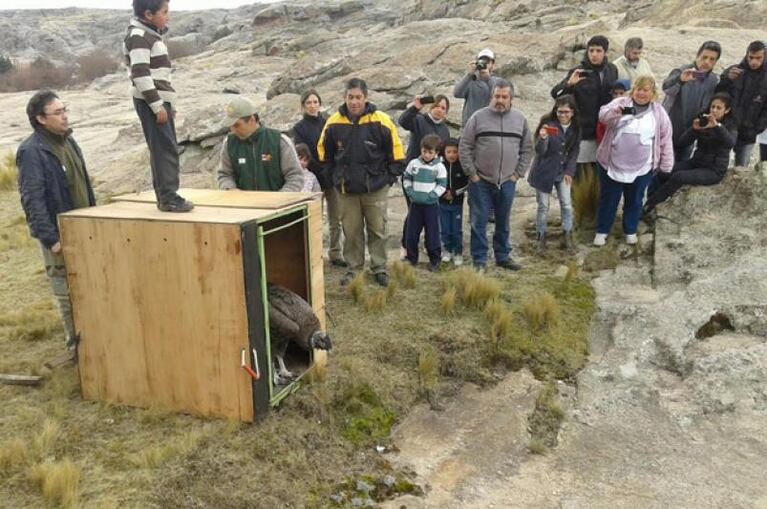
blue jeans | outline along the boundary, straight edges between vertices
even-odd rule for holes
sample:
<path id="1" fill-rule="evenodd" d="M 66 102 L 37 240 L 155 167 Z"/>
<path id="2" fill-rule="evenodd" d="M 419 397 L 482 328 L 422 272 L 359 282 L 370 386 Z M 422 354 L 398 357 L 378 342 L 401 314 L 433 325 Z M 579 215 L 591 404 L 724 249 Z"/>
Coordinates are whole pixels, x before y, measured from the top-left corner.
<path id="1" fill-rule="evenodd" d="M 740 166 L 747 167 L 750 161 L 752 153 L 755 143 L 747 144 L 741 144 L 737 142 L 734 148 L 735 160 L 735 166 Z"/>
<path id="2" fill-rule="evenodd" d="M 573 210 L 570 187 L 563 180 L 554 183 L 559 201 L 562 219 L 562 228 L 564 232 L 570 232 L 573 228 Z M 537 190 L 536 197 L 538 205 L 537 214 L 536 229 L 538 233 L 545 233 L 547 225 L 547 216 L 549 208 L 550 193 L 544 193 Z"/>
<path id="3" fill-rule="evenodd" d="M 495 225 L 495 232 L 493 236 L 493 247 L 496 263 L 506 262 L 510 258 L 511 248 L 509 238 L 510 228 L 509 223 L 511 210 L 514 198 L 516 183 L 509 180 L 499 186 L 481 180 L 475 183 L 470 183 L 468 190 L 469 198 L 471 233 L 471 254 L 474 265 L 486 266 L 488 254 L 487 227 L 490 211 L 494 209 Z"/>
<path id="4" fill-rule="evenodd" d="M 637 178 L 631 183 L 618 182 L 609 177 L 606 170 L 600 166 L 599 172 L 600 180 L 600 195 L 597 219 L 597 233 L 606 234 L 610 232 L 616 216 L 618 206 L 622 195 L 624 200 L 623 215 L 623 230 L 625 235 L 636 234 L 642 208 L 642 204 L 645 192 L 649 183 L 653 177 L 652 171 Z"/>
<path id="5" fill-rule="evenodd" d="M 444 203 L 439 204 L 441 238 L 444 252 L 452 254 L 462 255 L 463 251 L 463 235 L 462 231 L 463 203 L 452 203 L 448 204 Z"/>

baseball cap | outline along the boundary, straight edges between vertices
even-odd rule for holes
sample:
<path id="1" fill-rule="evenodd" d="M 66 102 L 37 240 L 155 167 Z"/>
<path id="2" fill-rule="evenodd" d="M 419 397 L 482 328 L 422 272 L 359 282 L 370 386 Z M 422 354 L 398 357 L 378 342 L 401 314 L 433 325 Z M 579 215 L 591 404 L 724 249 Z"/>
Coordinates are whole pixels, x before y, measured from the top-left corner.
<path id="1" fill-rule="evenodd" d="M 254 103 L 244 97 L 240 96 L 235 98 L 226 105 L 225 110 L 225 117 L 222 123 L 222 127 L 231 128 L 237 120 L 243 117 L 247 117 L 257 113 L 257 109 Z"/>
<path id="2" fill-rule="evenodd" d="M 483 49 L 479 52 L 477 57 L 478 59 L 482 58 L 486 58 L 494 61 L 495 57 L 493 51 L 488 48 L 484 48 L 486 49 Z"/>

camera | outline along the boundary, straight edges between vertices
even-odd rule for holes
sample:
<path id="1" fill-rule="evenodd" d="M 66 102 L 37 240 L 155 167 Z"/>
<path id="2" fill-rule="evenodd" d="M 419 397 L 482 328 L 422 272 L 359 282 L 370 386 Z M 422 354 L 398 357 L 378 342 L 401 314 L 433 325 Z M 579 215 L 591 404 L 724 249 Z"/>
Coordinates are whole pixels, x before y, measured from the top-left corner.
<path id="1" fill-rule="evenodd" d="M 621 110 L 621 114 L 624 115 L 636 115 L 636 109 L 633 105 L 628 107 L 622 107 Z"/>
<path id="2" fill-rule="evenodd" d="M 435 102 L 434 96 L 428 95 L 424 95 L 426 96 L 421 96 L 420 99 L 421 104 L 430 104 Z"/>
<path id="3" fill-rule="evenodd" d="M 707 113 L 700 113 L 697 118 L 701 126 L 705 126 L 708 125 L 709 121 L 709 116 L 711 116 Z"/>
<path id="4" fill-rule="evenodd" d="M 479 71 L 487 69 L 488 65 L 488 60 L 484 58 L 480 58 L 475 61 L 475 69 Z"/>

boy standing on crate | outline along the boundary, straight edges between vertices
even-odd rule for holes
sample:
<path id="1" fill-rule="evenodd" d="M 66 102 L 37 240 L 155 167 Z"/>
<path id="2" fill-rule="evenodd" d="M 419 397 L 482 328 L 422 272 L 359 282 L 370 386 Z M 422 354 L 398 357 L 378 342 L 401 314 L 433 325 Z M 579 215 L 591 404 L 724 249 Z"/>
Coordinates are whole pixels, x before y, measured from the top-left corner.
<path id="1" fill-rule="evenodd" d="M 175 110 L 173 106 L 176 95 L 171 83 L 171 64 L 167 47 L 163 41 L 163 35 L 167 32 L 169 0 L 133 0 L 134 17 L 130 21 L 123 48 L 132 84 L 131 90 L 135 109 L 139 117 L 150 154 L 150 162 L 153 185 L 156 194 L 158 210 L 170 212 L 187 212 L 193 209 L 193 204 L 177 194 L 179 186 L 179 162 L 174 118 Z"/>
<path id="2" fill-rule="evenodd" d="M 421 231 L 425 229 L 426 247 L 430 262 L 429 271 L 436 272 L 439 268 L 441 252 L 439 222 L 439 198 L 445 193 L 447 184 L 447 172 L 438 155 L 442 141 L 438 135 L 431 134 L 424 137 L 421 142 L 421 156 L 410 161 L 403 175 L 403 184 L 404 190 L 411 203 L 406 222 L 406 257 L 409 262 L 414 265 L 418 263 L 418 242 Z"/>

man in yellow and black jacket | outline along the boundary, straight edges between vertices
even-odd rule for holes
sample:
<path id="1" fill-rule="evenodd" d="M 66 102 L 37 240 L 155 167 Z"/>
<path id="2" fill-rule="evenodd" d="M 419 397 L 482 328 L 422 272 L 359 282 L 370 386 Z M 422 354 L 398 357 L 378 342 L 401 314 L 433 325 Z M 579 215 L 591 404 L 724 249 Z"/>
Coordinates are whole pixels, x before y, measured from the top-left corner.
<path id="1" fill-rule="evenodd" d="M 395 126 L 391 118 L 367 101 L 368 89 L 363 79 L 353 78 L 346 83 L 345 101 L 338 111 L 327 120 L 318 144 L 318 154 L 327 177 L 339 191 L 342 228 L 345 236 L 344 257 L 350 268 L 340 283 L 347 284 L 364 265 L 365 245 L 365 232 L 371 261 L 371 270 L 377 283 L 383 286 L 388 286 L 386 243 L 387 203 L 389 188 L 405 170 L 405 154 Z"/>

